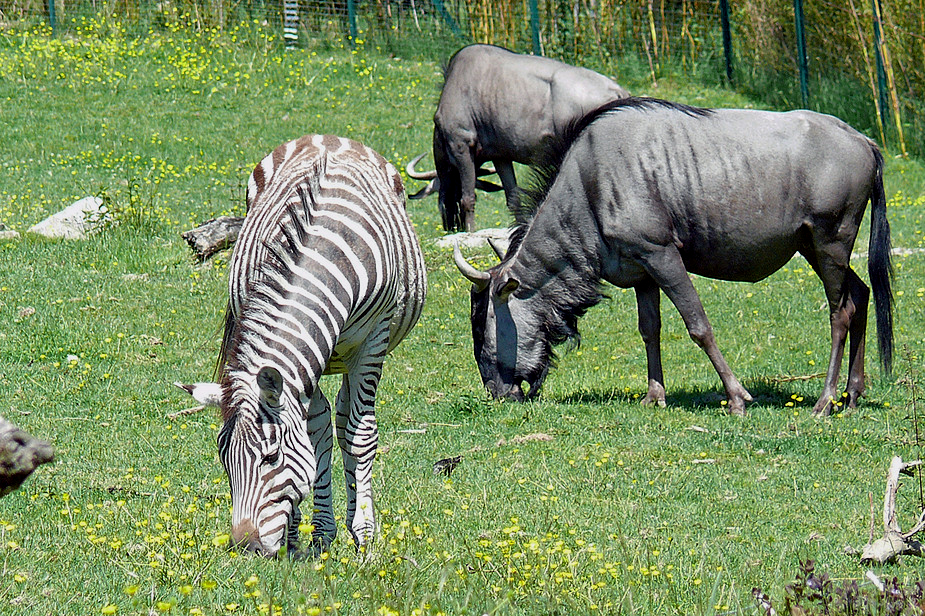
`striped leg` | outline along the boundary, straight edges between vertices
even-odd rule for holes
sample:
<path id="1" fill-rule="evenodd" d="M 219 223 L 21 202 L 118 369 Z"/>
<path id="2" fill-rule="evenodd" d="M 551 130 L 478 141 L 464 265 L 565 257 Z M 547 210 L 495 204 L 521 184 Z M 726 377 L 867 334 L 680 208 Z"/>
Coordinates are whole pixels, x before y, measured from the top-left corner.
<path id="1" fill-rule="evenodd" d="M 373 352 L 361 354 L 362 358 L 350 372 L 344 375 L 343 383 L 337 399 L 336 410 L 337 438 L 342 451 L 348 502 L 346 523 L 357 545 L 361 548 L 372 539 L 376 531 L 372 489 L 372 468 L 375 458 L 378 439 L 378 432 L 375 414 L 375 395 L 381 375 L 382 363 L 386 353 L 388 337 L 388 325 L 386 321 L 375 335 L 369 336 L 365 346 Z"/>
<path id="2" fill-rule="evenodd" d="M 330 410 L 330 404 L 319 388 L 316 388 L 308 406 L 307 428 L 317 462 L 317 477 L 313 487 L 312 544 L 312 551 L 321 552 L 328 548 L 336 536 L 336 527 L 334 519 L 332 492 L 332 478 L 331 463 L 334 437 Z"/>

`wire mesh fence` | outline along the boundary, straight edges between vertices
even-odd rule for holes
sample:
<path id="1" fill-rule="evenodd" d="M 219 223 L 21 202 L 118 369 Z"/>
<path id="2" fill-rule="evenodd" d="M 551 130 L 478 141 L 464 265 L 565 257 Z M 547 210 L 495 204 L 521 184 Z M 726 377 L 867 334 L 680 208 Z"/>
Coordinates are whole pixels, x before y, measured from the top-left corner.
<path id="1" fill-rule="evenodd" d="M 164 28 L 180 19 L 196 28 L 225 28 L 243 20 L 257 20 L 278 30 L 288 46 L 319 46 L 362 41 L 383 51 L 443 60 L 461 45 L 471 42 L 495 43 L 520 52 L 541 53 L 618 76 L 628 71 L 655 83 L 666 74 L 684 74 L 716 83 L 732 76 L 735 86 L 774 108 L 809 107 L 837 115 L 899 152 L 925 153 L 925 0 L 802 0 L 805 28 L 807 79 L 801 83 L 809 99 L 801 97 L 800 57 L 793 0 L 743 0 L 729 3 L 730 47 L 724 51 L 722 0 L 0 0 L 0 27 L 6 30 L 41 20 L 55 23 L 55 36 L 68 35 L 82 16 L 102 16 L 120 19 L 129 31 L 141 34 L 153 28 Z"/>

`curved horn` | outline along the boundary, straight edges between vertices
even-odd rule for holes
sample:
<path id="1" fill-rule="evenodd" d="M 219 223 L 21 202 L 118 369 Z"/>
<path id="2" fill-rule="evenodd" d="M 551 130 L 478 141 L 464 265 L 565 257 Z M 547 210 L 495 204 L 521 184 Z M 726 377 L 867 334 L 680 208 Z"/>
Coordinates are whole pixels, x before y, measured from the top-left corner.
<path id="1" fill-rule="evenodd" d="M 408 198 L 413 200 L 422 199 L 438 191 L 440 184 L 438 179 L 433 179 L 423 188 L 415 193 L 408 195 Z"/>
<path id="2" fill-rule="evenodd" d="M 436 178 L 437 174 L 436 170 L 424 172 L 418 172 L 415 168 L 418 163 L 426 156 L 427 152 L 425 152 L 412 159 L 405 168 L 406 174 L 411 178 L 421 180 L 431 180 Z"/>
<path id="3" fill-rule="evenodd" d="M 476 286 L 476 290 L 480 292 L 487 288 L 490 281 L 490 276 L 488 272 L 483 272 L 477 269 L 466 261 L 461 252 L 458 242 L 454 242 L 454 261 L 461 274 Z"/>
<path id="4" fill-rule="evenodd" d="M 485 181 L 486 180 L 476 179 L 475 187 L 485 192 L 495 192 L 502 191 L 503 187 L 491 182 Z"/>

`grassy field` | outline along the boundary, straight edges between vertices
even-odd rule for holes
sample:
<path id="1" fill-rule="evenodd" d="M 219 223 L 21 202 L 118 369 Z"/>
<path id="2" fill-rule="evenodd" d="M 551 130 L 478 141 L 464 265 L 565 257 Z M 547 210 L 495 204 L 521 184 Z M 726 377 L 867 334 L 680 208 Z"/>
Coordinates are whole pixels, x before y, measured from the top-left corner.
<path id="1" fill-rule="evenodd" d="M 539 401 L 521 405 L 487 400 L 471 354 L 467 288 L 447 253 L 432 244 L 442 233 L 434 199 L 408 203 L 429 263 L 430 295 L 421 323 L 388 362 L 379 397 L 380 452 L 374 476 L 381 532 L 370 554 L 357 555 L 344 528 L 329 553 L 314 562 L 267 561 L 229 550 L 230 498 L 215 446 L 219 419 L 209 412 L 167 418 L 192 403 L 170 383 L 210 378 L 225 299 L 228 253 L 199 264 L 178 234 L 217 214 L 242 214 L 244 185 L 252 166 L 278 144 L 309 132 L 329 132 L 362 140 L 400 166 L 429 146 L 440 77 L 438 62 L 388 56 L 363 46 L 285 52 L 255 23 L 221 34 L 171 28 L 143 39 L 130 38 L 117 24 L 87 21 L 76 36 L 54 40 L 38 32 L 0 32 L 0 222 L 20 231 L 87 194 L 103 196 L 119 222 L 81 243 L 30 238 L 0 243 L 0 413 L 55 445 L 58 459 L 0 502 L 0 614 L 707 614 L 756 613 L 750 590 L 758 585 L 779 602 L 803 559 L 837 580 L 863 580 L 866 568 L 844 548 L 867 543 L 872 498 L 878 508 L 890 456 L 919 457 L 911 418 L 914 383 L 921 415 L 925 340 L 925 254 L 918 250 L 895 258 L 897 365 L 893 381 L 879 378 L 875 345 L 870 338 L 868 396 L 860 408 L 820 420 L 810 415 L 828 355 L 829 337 L 821 284 L 800 259 L 756 286 L 695 280 L 726 357 L 756 398 L 745 419 L 725 415 L 719 381 L 668 302 L 663 302 L 668 408 L 641 408 L 646 371 L 632 294 L 616 289 L 582 321 L 583 346 L 563 356 Z M 888 155 L 886 184 L 895 247 L 925 249 L 925 168 Z M 665 78 L 656 92 L 643 83 L 624 83 L 633 91 L 702 105 L 749 106 L 741 95 Z M 505 226 L 510 221 L 499 197 L 479 196 L 479 226 Z M 910 559 L 874 570 L 906 582 L 923 578 L 923 563 Z M 919 490 L 912 481 L 899 493 L 903 529 L 916 518 Z M 451 477 L 433 475 L 433 462 L 457 454 L 464 458 Z M 482 268 L 492 263 L 487 251 L 468 255 Z M 866 279 L 866 261 L 858 257 L 852 265 Z M 856 249 L 866 251 L 866 225 Z M 340 489 L 336 512 L 345 511 Z"/>

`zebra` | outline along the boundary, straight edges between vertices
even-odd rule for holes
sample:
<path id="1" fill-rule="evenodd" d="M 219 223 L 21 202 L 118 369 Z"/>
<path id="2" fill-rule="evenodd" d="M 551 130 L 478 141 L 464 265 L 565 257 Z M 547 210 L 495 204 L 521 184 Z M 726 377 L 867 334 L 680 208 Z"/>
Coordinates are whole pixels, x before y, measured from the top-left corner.
<path id="1" fill-rule="evenodd" d="M 247 213 L 229 265 L 229 297 L 215 383 L 185 387 L 199 401 L 219 404 L 223 421 L 217 440 L 219 455 L 229 480 L 232 500 L 232 538 L 235 544 L 269 557 L 296 548 L 301 518 L 299 503 L 313 491 L 312 548 L 323 551 L 336 537 L 332 498 L 331 461 L 334 437 L 330 404 L 318 386 L 322 374 L 343 374 L 335 405 L 336 437 L 342 452 L 347 494 L 346 525 L 359 549 L 364 549 L 376 532 L 371 477 L 378 436 L 374 405 L 384 357 L 409 333 L 422 313 L 427 284 L 423 256 L 414 230 L 406 214 L 403 185 L 397 170 L 378 153 L 355 141 L 329 135 L 308 135 L 281 145 L 259 163 L 250 175 L 247 188 Z"/>

